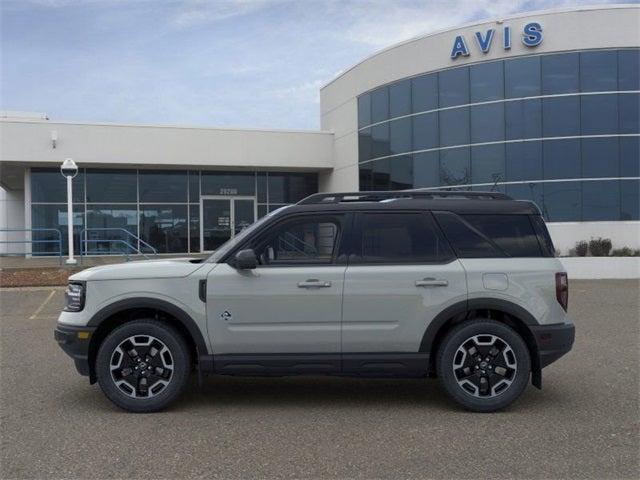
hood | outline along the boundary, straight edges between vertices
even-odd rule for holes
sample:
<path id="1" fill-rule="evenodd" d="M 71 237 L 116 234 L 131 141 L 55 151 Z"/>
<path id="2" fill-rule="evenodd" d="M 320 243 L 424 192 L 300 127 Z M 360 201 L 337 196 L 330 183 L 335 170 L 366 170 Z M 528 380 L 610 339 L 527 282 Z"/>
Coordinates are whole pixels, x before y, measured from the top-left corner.
<path id="1" fill-rule="evenodd" d="M 89 268 L 75 274 L 69 277 L 70 280 L 86 281 L 103 280 L 124 280 L 154 278 L 177 278 L 187 276 L 203 266 L 203 264 L 199 259 L 189 258 L 178 258 L 172 259 L 133 261 L 119 264 L 100 266 Z"/>

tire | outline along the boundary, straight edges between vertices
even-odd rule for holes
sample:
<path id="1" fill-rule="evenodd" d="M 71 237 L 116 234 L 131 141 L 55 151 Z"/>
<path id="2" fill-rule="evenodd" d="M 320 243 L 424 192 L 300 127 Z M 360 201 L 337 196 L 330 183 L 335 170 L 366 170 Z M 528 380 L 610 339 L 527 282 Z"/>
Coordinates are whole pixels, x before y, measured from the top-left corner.
<path id="1" fill-rule="evenodd" d="M 181 394 L 185 387 L 189 377 L 191 365 L 189 349 L 183 337 L 172 327 L 162 322 L 147 319 L 127 323 L 115 329 L 104 339 L 98 351 L 95 368 L 99 385 L 106 396 L 116 405 L 125 410 L 142 413 L 159 411 L 167 406 Z"/>
<path id="2" fill-rule="evenodd" d="M 523 392 L 528 384 L 531 366 L 530 354 L 526 344 L 519 334 L 509 326 L 493 320 L 483 319 L 477 319 L 464 322 L 454 327 L 445 337 L 440 347 L 436 361 L 438 375 L 445 390 L 452 399 L 467 410 L 478 412 L 490 412 L 502 409 L 513 403 Z"/>

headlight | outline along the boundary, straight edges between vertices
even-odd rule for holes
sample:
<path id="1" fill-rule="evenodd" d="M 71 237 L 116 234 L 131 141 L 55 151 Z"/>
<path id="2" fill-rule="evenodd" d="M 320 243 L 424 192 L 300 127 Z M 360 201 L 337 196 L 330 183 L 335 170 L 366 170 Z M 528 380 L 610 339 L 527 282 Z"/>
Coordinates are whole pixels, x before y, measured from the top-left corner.
<path id="1" fill-rule="evenodd" d="M 85 301 L 85 283 L 69 283 L 65 292 L 65 304 L 64 311 L 77 312 L 81 311 L 84 307 Z"/>

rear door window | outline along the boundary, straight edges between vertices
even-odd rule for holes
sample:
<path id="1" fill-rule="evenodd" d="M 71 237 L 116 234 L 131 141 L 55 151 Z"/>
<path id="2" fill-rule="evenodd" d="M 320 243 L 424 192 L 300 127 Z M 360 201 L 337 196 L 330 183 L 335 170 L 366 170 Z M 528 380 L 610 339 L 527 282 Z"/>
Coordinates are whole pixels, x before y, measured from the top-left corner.
<path id="1" fill-rule="evenodd" d="M 424 263 L 446 263 L 454 258 L 453 252 L 439 230 L 430 214 L 423 212 L 415 212 L 401 213 L 391 212 L 387 213 L 364 213 L 359 215 L 359 233 L 355 239 L 355 253 L 354 263 L 399 264 Z"/>

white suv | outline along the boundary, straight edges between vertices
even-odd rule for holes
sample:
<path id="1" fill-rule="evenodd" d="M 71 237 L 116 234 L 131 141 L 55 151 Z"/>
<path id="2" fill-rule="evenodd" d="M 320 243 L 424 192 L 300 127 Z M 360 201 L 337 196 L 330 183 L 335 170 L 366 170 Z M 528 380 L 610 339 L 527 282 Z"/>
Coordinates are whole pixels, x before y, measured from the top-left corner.
<path id="1" fill-rule="evenodd" d="M 438 376 L 448 394 L 463 407 L 476 411 L 493 411 L 507 406 L 519 397 L 529 381 L 541 388 L 541 369 L 572 349 L 575 328 L 566 315 L 569 282 L 561 264 L 554 256 L 554 249 L 538 208 L 531 202 L 515 201 L 499 193 L 414 191 L 317 194 L 264 217 L 217 250 L 207 260 L 182 259 L 136 262 L 91 268 L 70 277 L 65 308 L 59 318 L 54 338 L 73 359 L 79 372 L 100 385 L 106 396 L 123 409 L 139 412 L 158 411 L 177 397 L 184 388 L 190 373 L 268 376 L 307 374 L 409 377 Z"/>

